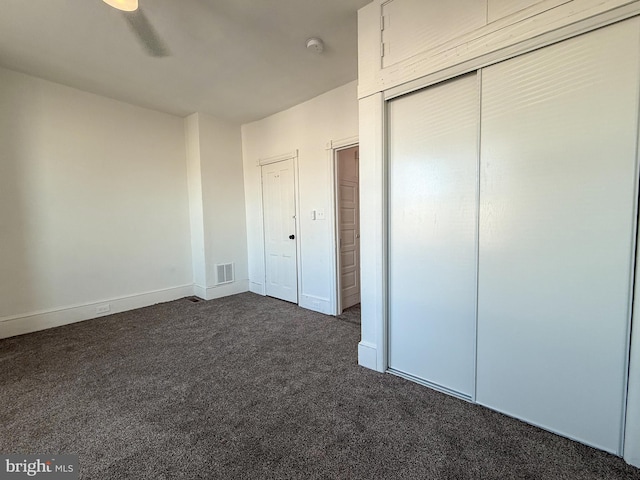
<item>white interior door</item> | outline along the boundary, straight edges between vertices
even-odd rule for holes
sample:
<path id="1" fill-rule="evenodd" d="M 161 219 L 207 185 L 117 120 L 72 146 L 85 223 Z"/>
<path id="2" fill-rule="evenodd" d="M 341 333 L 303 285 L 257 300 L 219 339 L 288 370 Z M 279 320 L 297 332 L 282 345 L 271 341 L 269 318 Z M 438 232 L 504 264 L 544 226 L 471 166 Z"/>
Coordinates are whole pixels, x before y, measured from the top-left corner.
<path id="1" fill-rule="evenodd" d="M 359 226 L 359 209 L 358 146 L 338 151 L 339 233 L 340 271 L 341 309 L 345 309 L 360 303 L 360 258 L 359 245 L 360 241 Z"/>
<path id="2" fill-rule="evenodd" d="M 296 230 L 295 189 L 294 163 L 292 159 L 262 166 L 263 205 L 266 269 L 266 295 L 291 302 L 298 303 L 297 289 Z"/>
<path id="3" fill-rule="evenodd" d="M 389 369 L 468 398 L 473 397 L 475 356 L 478 139 L 478 80 L 474 73 L 391 101 L 388 106 L 389 176 L 389 352 Z"/>
<path id="4" fill-rule="evenodd" d="M 484 69 L 482 76 L 482 102 L 477 389 L 477 402 L 610 452 L 620 453 L 624 404 L 628 337 L 637 175 L 638 95 L 640 64 L 640 20 L 634 19 L 566 41 Z"/>

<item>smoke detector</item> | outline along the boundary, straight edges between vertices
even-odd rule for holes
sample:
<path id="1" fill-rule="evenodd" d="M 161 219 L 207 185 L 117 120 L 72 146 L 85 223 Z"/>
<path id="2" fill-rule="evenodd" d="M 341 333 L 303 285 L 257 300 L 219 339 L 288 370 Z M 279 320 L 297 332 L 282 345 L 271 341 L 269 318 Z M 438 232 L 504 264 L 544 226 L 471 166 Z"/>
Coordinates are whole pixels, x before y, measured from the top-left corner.
<path id="1" fill-rule="evenodd" d="M 306 47 L 307 49 L 316 53 L 322 53 L 324 48 L 324 44 L 322 40 L 320 38 L 312 37 L 314 38 L 309 38 L 306 43 Z"/>

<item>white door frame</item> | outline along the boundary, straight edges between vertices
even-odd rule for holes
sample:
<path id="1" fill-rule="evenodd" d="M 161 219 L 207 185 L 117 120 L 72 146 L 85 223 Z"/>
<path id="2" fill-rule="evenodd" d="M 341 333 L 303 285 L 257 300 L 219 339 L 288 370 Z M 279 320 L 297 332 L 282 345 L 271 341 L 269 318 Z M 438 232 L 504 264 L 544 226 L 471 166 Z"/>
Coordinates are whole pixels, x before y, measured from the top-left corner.
<path id="1" fill-rule="evenodd" d="M 298 166 L 298 149 L 278 155 L 262 158 L 257 161 L 257 165 L 261 171 L 261 177 L 260 188 L 262 228 L 263 232 L 262 238 L 263 244 L 263 275 L 264 294 L 266 297 L 266 273 L 267 269 L 266 260 L 266 249 L 264 219 L 264 206 L 263 195 L 262 172 L 262 166 L 289 160 L 293 160 L 294 197 L 295 219 L 296 269 L 297 303 L 299 306 L 301 295 L 301 253 L 300 230 L 300 212 L 299 191 L 298 187 L 299 183 Z"/>
<path id="2" fill-rule="evenodd" d="M 334 315 L 342 314 L 341 301 L 340 263 L 339 244 L 339 227 L 338 223 L 339 219 L 338 210 L 339 206 L 338 169 L 338 151 L 357 146 L 359 145 L 359 136 L 354 136 L 337 140 L 329 140 L 326 145 L 331 182 L 331 210 L 333 217 L 331 224 L 332 231 L 331 235 L 333 239 L 332 258 L 332 277 L 334 280 L 334 287 L 331 292 L 331 309 Z"/>

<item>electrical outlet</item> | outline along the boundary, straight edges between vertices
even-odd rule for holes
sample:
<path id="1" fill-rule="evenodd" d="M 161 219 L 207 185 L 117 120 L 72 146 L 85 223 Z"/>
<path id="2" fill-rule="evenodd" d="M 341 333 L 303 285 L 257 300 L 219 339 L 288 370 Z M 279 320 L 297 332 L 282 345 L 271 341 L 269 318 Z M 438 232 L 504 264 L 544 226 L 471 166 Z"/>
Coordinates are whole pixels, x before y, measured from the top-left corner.
<path id="1" fill-rule="evenodd" d="M 325 218 L 325 210 L 323 209 L 318 209 L 316 212 L 316 219 L 319 220 L 324 220 Z"/>
<path id="2" fill-rule="evenodd" d="M 106 305 L 101 305 L 96 307 L 96 314 L 102 314 L 110 312 L 110 304 L 104 304 Z"/>

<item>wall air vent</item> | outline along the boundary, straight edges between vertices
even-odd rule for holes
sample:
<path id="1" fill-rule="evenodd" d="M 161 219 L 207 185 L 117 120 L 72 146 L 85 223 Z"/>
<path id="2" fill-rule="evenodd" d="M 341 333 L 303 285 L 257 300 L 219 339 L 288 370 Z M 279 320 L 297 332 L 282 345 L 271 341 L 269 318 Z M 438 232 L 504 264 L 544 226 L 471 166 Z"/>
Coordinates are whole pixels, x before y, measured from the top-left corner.
<path id="1" fill-rule="evenodd" d="M 229 263 L 225 264 L 216 264 L 216 285 L 224 284 L 226 283 L 230 283 L 234 281 L 234 272 L 233 263 Z"/>

